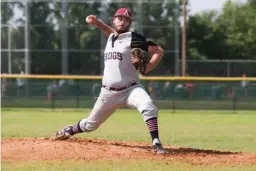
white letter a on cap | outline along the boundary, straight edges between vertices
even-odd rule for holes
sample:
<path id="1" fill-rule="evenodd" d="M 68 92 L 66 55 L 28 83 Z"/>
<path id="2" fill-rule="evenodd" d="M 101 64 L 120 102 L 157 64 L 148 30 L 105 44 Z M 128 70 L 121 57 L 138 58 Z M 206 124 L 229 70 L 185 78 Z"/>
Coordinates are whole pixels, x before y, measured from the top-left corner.
<path id="1" fill-rule="evenodd" d="M 124 15 L 129 16 L 130 17 L 127 9 L 124 13 Z"/>

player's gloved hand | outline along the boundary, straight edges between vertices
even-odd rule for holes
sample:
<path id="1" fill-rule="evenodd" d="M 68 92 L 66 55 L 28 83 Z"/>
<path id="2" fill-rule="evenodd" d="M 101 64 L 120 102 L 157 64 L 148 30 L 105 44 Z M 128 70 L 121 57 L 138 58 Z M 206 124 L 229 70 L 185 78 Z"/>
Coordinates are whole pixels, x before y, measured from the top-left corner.
<path id="1" fill-rule="evenodd" d="M 96 24 L 98 20 L 96 16 L 94 15 L 90 15 L 86 17 L 86 21 L 88 24 L 95 25 Z"/>
<path id="2" fill-rule="evenodd" d="M 131 59 L 132 63 L 137 70 L 139 70 L 139 72 L 143 75 L 145 74 L 146 68 L 147 63 L 148 63 L 144 54 L 143 55 L 143 51 L 139 48 L 133 48 L 131 52 L 132 52 Z"/>

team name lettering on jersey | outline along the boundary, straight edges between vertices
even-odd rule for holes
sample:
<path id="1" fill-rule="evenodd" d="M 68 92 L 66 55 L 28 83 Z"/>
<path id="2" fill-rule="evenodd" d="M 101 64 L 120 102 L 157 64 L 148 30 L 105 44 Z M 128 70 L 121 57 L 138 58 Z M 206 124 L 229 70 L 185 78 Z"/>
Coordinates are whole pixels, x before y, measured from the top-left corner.
<path id="1" fill-rule="evenodd" d="M 114 59 L 118 60 L 122 60 L 123 58 L 122 57 L 122 53 L 118 52 L 107 52 L 109 53 L 104 53 L 104 60 L 108 60 L 112 59 L 116 60 Z"/>

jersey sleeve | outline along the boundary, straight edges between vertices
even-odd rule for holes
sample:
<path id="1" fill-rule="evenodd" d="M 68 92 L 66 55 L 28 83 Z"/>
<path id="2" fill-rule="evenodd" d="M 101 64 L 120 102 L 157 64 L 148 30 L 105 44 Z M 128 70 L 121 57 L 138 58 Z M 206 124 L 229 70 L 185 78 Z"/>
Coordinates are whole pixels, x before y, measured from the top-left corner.
<path id="1" fill-rule="evenodd" d="M 140 48 L 144 51 L 148 52 L 148 46 L 157 46 L 157 44 L 150 40 L 149 40 L 143 36 L 137 33 L 133 32 L 132 31 L 131 40 L 131 48 Z"/>

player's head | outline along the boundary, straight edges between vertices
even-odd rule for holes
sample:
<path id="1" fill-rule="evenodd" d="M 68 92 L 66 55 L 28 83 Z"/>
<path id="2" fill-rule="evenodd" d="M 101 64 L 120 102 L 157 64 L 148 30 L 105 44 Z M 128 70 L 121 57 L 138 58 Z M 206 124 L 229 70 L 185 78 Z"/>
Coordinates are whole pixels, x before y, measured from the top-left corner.
<path id="1" fill-rule="evenodd" d="M 131 23 L 133 14 L 132 13 L 128 8 L 119 8 L 115 13 L 115 14 L 112 21 L 113 22 L 113 26 L 117 33 L 123 33 L 128 31 Z"/>

